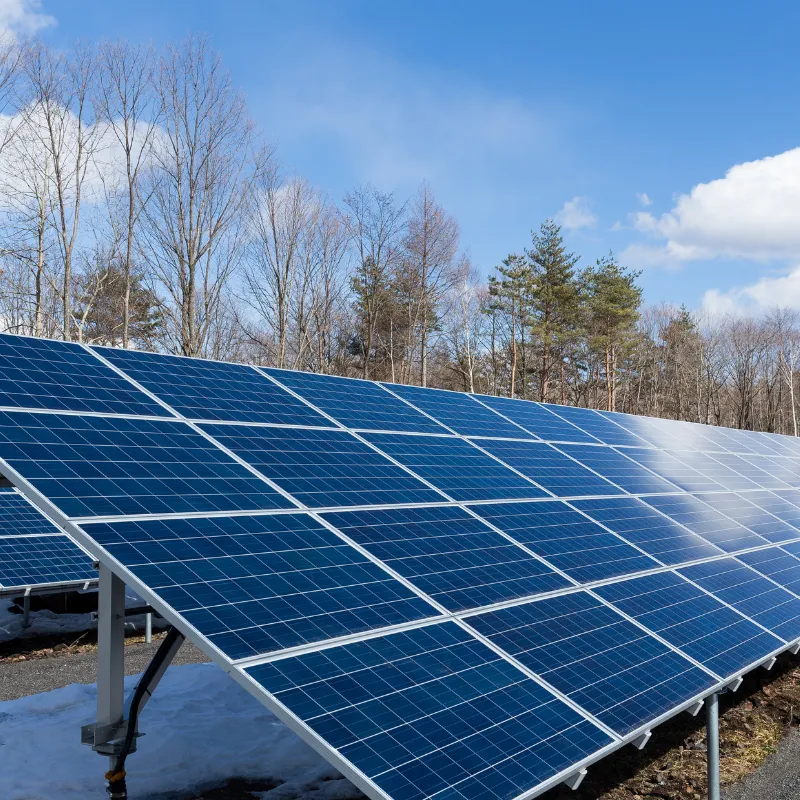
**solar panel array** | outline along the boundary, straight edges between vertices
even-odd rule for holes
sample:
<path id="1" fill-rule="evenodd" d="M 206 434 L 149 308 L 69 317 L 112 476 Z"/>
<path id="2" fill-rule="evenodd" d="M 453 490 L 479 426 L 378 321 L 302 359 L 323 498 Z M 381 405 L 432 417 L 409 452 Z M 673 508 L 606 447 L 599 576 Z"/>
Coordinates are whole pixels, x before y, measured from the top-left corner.
<path id="1" fill-rule="evenodd" d="M 0 594 L 8 594 L 30 588 L 44 588 L 50 585 L 65 585 L 76 582 L 94 581 L 97 577 L 90 558 L 73 540 L 57 527 L 21 494 L 12 489 L 0 491 Z"/>
<path id="2" fill-rule="evenodd" d="M 0 470 L 82 543 L 373 798 L 464 800 L 534 796 L 800 641 L 800 441 L 789 438 L 514 400 L 0 335 Z"/>

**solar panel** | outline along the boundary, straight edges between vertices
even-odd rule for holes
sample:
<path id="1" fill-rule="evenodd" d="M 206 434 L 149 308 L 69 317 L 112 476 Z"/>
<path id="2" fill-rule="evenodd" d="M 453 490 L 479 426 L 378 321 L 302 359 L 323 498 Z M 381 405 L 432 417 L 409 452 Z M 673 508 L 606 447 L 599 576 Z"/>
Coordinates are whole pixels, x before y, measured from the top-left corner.
<path id="1" fill-rule="evenodd" d="M 475 395 L 475 399 L 506 417 L 532 434 L 546 441 L 555 441 L 581 443 L 598 443 L 597 439 L 548 410 L 544 405 L 534 402 L 515 399 L 482 395 Z"/>
<path id="2" fill-rule="evenodd" d="M 40 505 L 69 516 L 64 529 L 139 593 L 375 799 L 495 800 L 537 795 L 710 691 L 782 650 L 800 636 L 800 502 L 800 446 L 762 435 L 557 406 L 206 361 L 29 341 L 16 359 L 32 377 L 15 400 L 28 410 L 0 410 L 0 467 Z M 67 536 L 33 531 L 20 551 L 17 533 L 0 539 L 34 566 L 51 569 Z M 176 411 L 175 419 L 126 378 L 127 374 Z M 0 391 L 6 379 L 0 346 Z"/>
<path id="3" fill-rule="evenodd" d="M 530 434 L 521 427 L 511 422 L 475 400 L 472 396 L 465 393 L 415 387 L 399 384 L 382 384 L 394 393 L 457 433 L 467 436 L 491 436 L 523 439 L 532 438 Z"/>
<path id="4" fill-rule="evenodd" d="M 435 486 L 450 497 L 459 501 L 549 497 L 546 492 L 468 442 L 462 438 L 406 435 L 398 434 L 367 434 L 365 438 L 385 453 Z M 489 441 L 480 440 L 481 447 Z"/>
<path id="5" fill-rule="evenodd" d="M 763 487 L 719 461 L 716 456 L 721 454 L 711 454 L 692 451 L 681 451 L 673 453 L 677 458 L 683 461 L 689 466 L 712 480 L 724 489 L 732 491 L 758 489 Z"/>
<path id="6" fill-rule="evenodd" d="M 605 446 L 577 445 L 561 444 L 557 448 L 631 494 L 641 494 L 661 492 L 676 492 L 677 486 L 659 477 L 627 457 L 621 452 Z"/>
<path id="7" fill-rule="evenodd" d="M 800 558 L 788 552 L 785 548 L 774 547 L 739 555 L 737 559 L 795 594 L 800 596 Z"/>
<path id="8" fill-rule="evenodd" d="M 587 432 L 603 443 L 608 445 L 641 446 L 648 444 L 644 440 L 615 423 L 612 419 L 595 410 L 561 405 L 543 404 L 547 408 L 569 422 Z"/>
<path id="9" fill-rule="evenodd" d="M 337 535 L 306 514 L 269 515 L 132 521 L 83 525 L 86 533 L 232 660 L 435 616 L 440 612 Z"/>
<path id="10" fill-rule="evenodd" d="M 450 611 L 460 611 L 556 590 L 571 585 L 566 579 L 462 509 L 454 507 L 385 509 L 323 514 L 325 519 Z"/>
<path id="11" fill-rule="evenodd" d="M 480 439 L 480 446 L 557 496 L 565 497 L 576 496 L 622 494 L 623 491 L 550 445 L 543 442 L 519 442 Z"/>
<path id="12" fill-rule="evenodd" d="M 766 540 L 691 495 L 684 494 L 680 495 L 667 495 L 648 497 L 645 502 L 727 553 L 765 545 Z"/>
<path id="13" fill-rule="evenodd" d="M 800 501 L 800 492 L 792 490 L 785 492 L 779 492 L 766 491 L 760 492 L 749 492 L 746 500 L 798 530 L 797 538 L 800 538 L 800 508 L 793 502 L 794 498 Z"/>
<path id="14" fill-rule="evenodd" d="M 692 560 L 721 555 L 722 551 L 653 509 L 637 498 L 606 498 L 574 501 L 574 506 L 639 548 L 665 564 L 677 564 Z"/>
<path id="15" fill-rule="evenodd" d="M 674 573 L 658 573 L 596 588 L 596 593 L 670 643 L 723 678 L 734 676 L 758 661 L 767 657 L 782 646 L 781 640 L 761 628 L 733 609 L 728 607 Z"/>
<path id="16" fill-rule="evenodd" d="M 202 424 L 201 428 L 307 506 L 313 508 L 381 504 L 437 502 L 444 498 L 345 430 L 314 430 L 298 428 L 279 428 L 225 424 Z"/>
<path id="17" fill-rule="evenodd" d="M 112 370 L 89 352 L 81 347 L 62 342 L 0 334 L 0 407 L 160 416 L 171 416 L 165 409 Z"/>
<path id="18" fill-rule="evenodd" d="M 446 429 L 431 419 L 397 398 L 378 384 L 362 380 L 275 369 L 263 369 L 267 374 L 309 401 L 315 406 L 344 426 L 357 430 L 370 430 L 427 433 L 445 433 Z"/>
<path id="19" fill-rule="evenodd" d="M 717 680 L 690 661 L 623 617 L 614 610 L 585 592 L 571 594 L 519 605 L 467 618 L 468 624 L 620 735 L 629 734 L 710 689 Z"/>
<path id="20" fill-rule="evenodd" d="M 497 503 L 476 505 L 471 508 L 482 517 L 524 545 L 578 582 L 585 583 L 658 568 L 658 562 L 564 503 L 557 501 L 530 503 Z"/>
<path id="21" fill-rule="evenodd" d="M 704 502 L 734 520 L 749 528 L 769 542 L 780 542 L 797 538 L 797 531 L 781 520 L 747 500 L 745 496 L 729 493 L 710 493 L 696 495 Z"/>
<path id="22" fill-rule="evenodd" d="M 198 420 L 216 420 L 294 425 L 331 426 L 330 421 L 250 367 L 237 364 L 103 347 L 94 347 L 98 353 L 186 418 Z"/>
<path id="23" fill-rule="evenodd" d="M 679 570 L 680 574 L 699 585 L 721 600 L 787 641 L 800 640 L 800 599 L 735 559 L 730 558 L 696 565 Z"/>
<path id="24" fill-rule="evenodd" d="M 95 581 L 96 574 L 89 556 L 25 498 L 14 490 L 0 492 L 0 591 L 6 591 L 13 588 L 42 587 L 49 584 L 62 584 L 78 581 Z"/>
<path id="25" fill-rule="evenodd" d="M 360 771 L 386 795 L 407 800 L 427 798 L 513 798 L 557 775 L 593 752 L 613 742 L 611 737 L 451 621 L 248 668 L 247 674 Z"/>
<path id="26" fill-rule="evenodd" d="M 734 454 L 716 453 L 713 458 L 751 481 L 758 486 L 765 489 L 778 489 L 787 488 L 787 484 L 781 480 L 756 466 L 753 460 L 760 458 L 756 456 L 742 456 Z M 768 467 L 774 472 L 774 467 Z"/>
<path id="27" fill-rule="evenodd" d="M 70 517 L 271 509 L 292 507 L 292 503 L 183 422 L 177 421 L 21 412 L 0 412 L 0 453 L 7 463 Z"/>
<path id="28" fill-rule="evenodd" d="M 42 536 L 33 535 L 21 536 L 8 536 L 0 533 L 0 590 L 19 587 L 39 586 L 47 584 L 58 584 L 80 581 L 96 580 L 97 574 L 93 569 L 91 560 L 76 544 L 65 535 L 61 534 Z"/>
<path id="29" fill-rule="evenodd" d="M 743 457 L 756 468 L 772 477 L 778 485 L 767 487 L 762 480 L 764 487 L 779 490 L 784 489 L 788 486 L 793 487 L 800 484 L 800 470 L 793 460 L 777 456 L 772 457 L 761 455 L 748 455 Z"/>
<path id="30" fill-rule="evenodd" d="M 720 491 L 724 488 L 717 482 L 701 472 L 689 466 L 675 454 L 663 450 L 636 448 L 626 448 L 624 451 L 625 455 L 653 472 L 669 481 L 685 491 L 691 492 L 700 491 Z"/>

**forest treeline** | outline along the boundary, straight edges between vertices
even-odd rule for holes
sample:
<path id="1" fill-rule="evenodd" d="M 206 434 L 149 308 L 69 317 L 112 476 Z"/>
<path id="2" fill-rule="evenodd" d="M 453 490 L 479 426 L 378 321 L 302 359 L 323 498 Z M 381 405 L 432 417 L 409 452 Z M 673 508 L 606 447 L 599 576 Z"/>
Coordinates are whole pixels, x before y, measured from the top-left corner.
<path id="1" fill-rule="evenodd" d="M 308 180 L 282 169 L 278 154 L 251 119 L 245 100 L 207 39 L 194 37 L 160 51 L 122 41 L 55 50 L 40 42 L 2 44 L 0 58 L 0 322 L 10 332 L 502 395 L 797 435 L 795 391 L 799 328 L 793 312 L 777 309 L 765 318 L 702 318 L 684 308 L 643 305 L 638 276 L 609 253 L 590 263 L 567 249 L 559 227 L 550 219 L 533 228 L 530 241 L 508 243 L 512 252 L 496 265 L 473 265 L 456 221 L 441 205 L 427 182 L 406 199 L 369 185 L 355 187 L 340 198 L 327 197 Z"/>

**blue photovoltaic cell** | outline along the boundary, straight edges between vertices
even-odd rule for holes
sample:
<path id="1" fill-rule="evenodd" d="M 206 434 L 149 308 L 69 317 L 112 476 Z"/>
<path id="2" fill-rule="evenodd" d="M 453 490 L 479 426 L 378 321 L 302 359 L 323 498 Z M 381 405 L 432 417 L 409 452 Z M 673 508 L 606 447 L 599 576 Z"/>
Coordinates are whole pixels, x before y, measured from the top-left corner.
<path id="1" fill-rule="evenodd" d="M 734 558 L 729 558 L 683 568 L 679 570 L 680 574 L 696 583 L 719 599 L 787 641 L 800 640 L 800 599 Z"/>
<path id="2" fill-rule="evenodd" d="M 755 505 L 747 500 L 745 495 L 740 495 L 729 493 L 709 493 L 696 495 L 704 502 L 739 523 L 751 529 L 769 542 L 775 543 L 798 538 L 798 531 L 786 523 Z"/>
<path id="3" fill-rule="evenodd" d="M 91 559 L 58 528 L 21 495 L 12 490 L 0 492 L 0 588 L 35 586 L 43 584 L 96 579 L 97 575 L 93 569 Z"/>
<path id="4" fill-rule="evenodd" d="M 692 451 L 680 451 L 672 454 L 692 468 L 714 481 L 724 489 L 732 491 L 764 488 L 717 460 L 716 456 L 721 454 L 711 454 Z"/>
<path id="5" fill-rule="evenodd" d="M 482 517 L 530 549 L 578 582 L 586 583 L 657 568 L 659 563 L 559 500 L 533 503 L 497 503 L 476 505 L 471 508 Z"/>
<path id="6" fill-rule="evenodd" d="M 800 486 L 800 468 L 792 459 L 776 456 L 772 457 L 754 454 L 740 457 L 759 469 L 763 473 L 767 473 L 783 485 L 768 487 L 778 491 L 791 487 Z"/>
<path id="7" fill-rule="evenodd" d="M 723 453 L 714 453 L 714 459 L 742 475 L 763 489 L 777 489 L 788 488 L 788 484 L 771 474 L 757 467 L 754 462 L 759 456 L 742 455 Z M 767 465 L 767 468 L 774 472 L 774 466 Z"/>
<path id="8" fill-rule="evenodd" d="M 600 601 L 583 592 L 579 592 L 481 614 L 467 619 L 468 624 L 620 735 L 627 735 L 703 693 L 717 682 L 714 678 Z"/>
<path id="9" fill-rule="evenodd" d="M 582 443 L 597 443 L 598 440 L 550 411 L 544 406 L 535 402 L 509 398 L 484 395 L 475 395 L 474 397 L 497 412 L 502 414 L 531 433 L 546 441 L 556 441 Z"/>
<path id="10" fill-rule="evenodd" d="M 94 580 L 98 577 L 96 571 L 92 569 L 92 561 L 80 548 L 65 535 L 40 536 L 36 535 L 18 536 L 7 536 L 0 521 L 0 588 L 23 587 L 83 580 Z"/>
<path id="11" fill-rule="evenodd" d="M 571 585 L 566 579 L 462 509 L 455 507 L 385 509 L 324 514 L 325 519 L 451 612 L 459 611 L 555 590 Z"/>
<path id="12" fill-rule="evenodd" d="M 754 533 L 749 529 L 732 520 L 691 495 L 683 494 L 681 495 L 663 495 L 644 498 L 644 502 L 650 505 L 726 552 L 734 552 L 766 544 L 766 540 Z"/>
<path id="13" fill-rule="evenodd" d="M 738 436 L 746 436 L 746 441 L 752 448 L 765 455 L 796 456 L 800 455 L 800 450 L 795 441 L 795 437 L 761 432 L 736 430 L 734 434 Z"/>
<path id="14" fill-rule="evenodd" d="M 170 417 L 169 412 L 78 344 L 0 334 L 0 406 L 15 408 L 80 411 Z"/>
<path id="15" fill-rule="evenodd" d="M 642 446 L 649 443 L 627 430 L 617 425 L 611 419 L 596 411 L 591 409 L 559 405 L 546 404 L 547 408 L 583 430 L 589 433 L 603 443 L 610 445 L 619 445 Z"/>
<path id="16" fill-rule="evenodd" d="M 659 477 L 627 457 L 621 452 L 606 446 L 576 445 L 563 445 L 558 445 L 558 449 L 575 459 L 587 467 L 628 492 L 636 494 L 677 491 L 677 486 Z"/>
<path id="17" fill-rule="evenodd" d="M 510 800 L 532 789 L 612 742 L 608 735 L 454 623 L 448 622 L 246 668 L 249 675 L 390 797 L 414 800 L 433 797 L 451 800 Z"/>
<path id="18" fill-rule="evenodd" d="M 44 534 L 61 533 L 62 531 L 57 527 L 17 491 L 0 491 L 0 536 L 14 535 L 19 536 L 37 534 Z"/>
<path id="19" fill-rule="evenodd" d="M 674 454 L 662 450 L 638 448 L 626 448 L 624 451 L 625 455 L 659 475 L 670 481 L 680 488 L 686 491 L 721 491 L 723 487 L 718 483 L 700 472 L 690 467 Z"/>
<path id="20" fill-rule="evenodd" d="M 276 369 L 264 369 L 267 373 L 343 425 L 353 429 L 429 433 L 446 433 L 445 429 L 433 420 L 411 407 L 388 392 L 378 384 L 368 381 Z"/>
<path id="21" fill-rule="evenodd" d="M 438 615 L 438 611 L 335 534 L 306 514 L 269 515 L 156 520 L 85 524 L 84 531 L 232 660 Z"/>
<path id="22" fill-rule="evenodd" d="M 747 500 L 758 507 L 798 530 L 797 537 L 800 538 L 800 508 L 795 503 L 800 500 L 800 493 L 794 490 L 780 491 L 773 492 L 769 491 L 747 493 Z"/>
<path id="23" fill-rule="evenodd" d="M 800 595 L 800 559 L 786 550 L 787 545 L 782 547 L 776 547 L 739 555 L 737 559 L 769 578 L 796 595 Z"/>
<path id="24" fill-rule="evenodd" d="M 0 412 L 0 456 L 69 517 L 291 508 L 289 501 L 186 424 L 178 421 L 15 412 Z"/>
<path id="25" fill-rule="evenodd" d="M 783 645 L 782 641 L 674 573 L 665 572 L 641 577 L 599 587 L 595 592 L 679 649 L 713 671 L 722 678 L 733 676 L 774 652 Z"/>
<path id="26" fill-rule="evenodd" d="M 393 434 L 364 434 L 370 442 L 457 501 L 473 500 L 536 498 L 549 496 L 545 492 L 463 439 L 452 437 L 440 437 Z M 481 447 L 485 440 L 480 440 Z"/>
<path id="27" fill-rule="evenodd" d="M 279 428 L 223 424 L 201 424 L 204 430 L 309 508 L 382 504 L 435 502 L 444 498 L 345 430 L 313 430 L 298 428 Z"/>
<path id="28" fill-rule="evenodd" d="M 423 388 L 398 384 L 384 384 L 390 390 L 457 433 L 468 436 L 490 436 L 523 439 L 531 438 L 531 434 L 522 428 L 510 422 L 475 400 L 467 393 Z"/>
<path id="29" fill-rule="evenodd" d="M 685 529 L 636 498 L 607 498 L 573 501 L 574 506 L 657 559 L 666 564 L 676 564 L 702 558 L 720 555 L 722 551 Z"/>
<path id="30" fill-rule="evenodd" d="M 622 427 L 630 433 L 639 437 L 641 441 L 639 444 L 648 444 L 655 447 L 675 447 L 675 436 L 670 434 L 659 423 L 663 421 L 652 418 L 614 412 L 608 412 L 602 411 L 602 416 Z"/>
<path id="31" fill-rule="evenodd" d="M 543 442 L 517 442 L 498 440 L 480 440 L 480 446 L 557 496 L 566 497 L 574 496 L 623 494 L 623 491 L 560 452 L 550 445 Z"/>
<path id="32" fill-rule="evenodd" d="M 132 350 L 98 347 L 96 349 L 101 355 L 185 417 L 193 419 L 304 425 L 331 426 L 331 422 L 278 386 L 249 366 L 217 361 L 161 355 Z"/>

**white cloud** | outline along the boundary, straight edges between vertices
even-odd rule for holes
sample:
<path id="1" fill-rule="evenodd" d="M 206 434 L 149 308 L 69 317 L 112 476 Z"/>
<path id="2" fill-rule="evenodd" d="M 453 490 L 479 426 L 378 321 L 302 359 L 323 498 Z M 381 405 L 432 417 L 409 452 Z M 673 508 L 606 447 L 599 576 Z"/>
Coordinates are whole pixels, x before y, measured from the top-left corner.
<path id="1" fill-rule="evenodd" d="M 634 228 L 661 242 L 653 246 L 635 245 L 624 254 L 628 262 L 633 262 L 632 255 L 642 257 L 650 264 L 659 263 L 663 264 L 720 257 L 762 260 L 796 258 L 800 256 L 800 147 L 777 155 L 736 165 L 730 168 L 723 178 L 696 185 L 690 193 L 679 196 L 673 209 L 659 217 L 641 210 L 631 215 Z"/>
<path id="2" fill-rule="evenodd" d="M 637 193 L 636 197 L 641 205 L 645 207 L 652 205 L 652 200 L 646 192 L 640 192 L 642 193 Z"/>
<path id="3" fill-rule="evenodd" d="M 596 226 L 598 219 L 591 209 L 592 204 L 588 197 L 581 196 L 577 196 L 566 202 L 562 208 L 554 217 L 555 222 L 567 230 L 574 231 L 586 228 L 592 228 Z"/>
<path id="4" fill-rule="evenodd" d="M 57 24 L 55 18 L 40 11 L 41 7 L 41 0 L 0 0 L 0 36 L 24 37 L 33 35 L 43 29 Z"/>
<path id="5" fill-rule="evenodd" d="M 729 314 L 742 315 L 748 314 L 758 315 L 778 307 L 800 310 L 800 266 L 796 266 L 787 274 L 779 276 L 764 276 L 753 284 L 724 291 L 717 289 L 711 289 L 705 292 L 702 303 L 704 310 L 713 315 Z"/>

